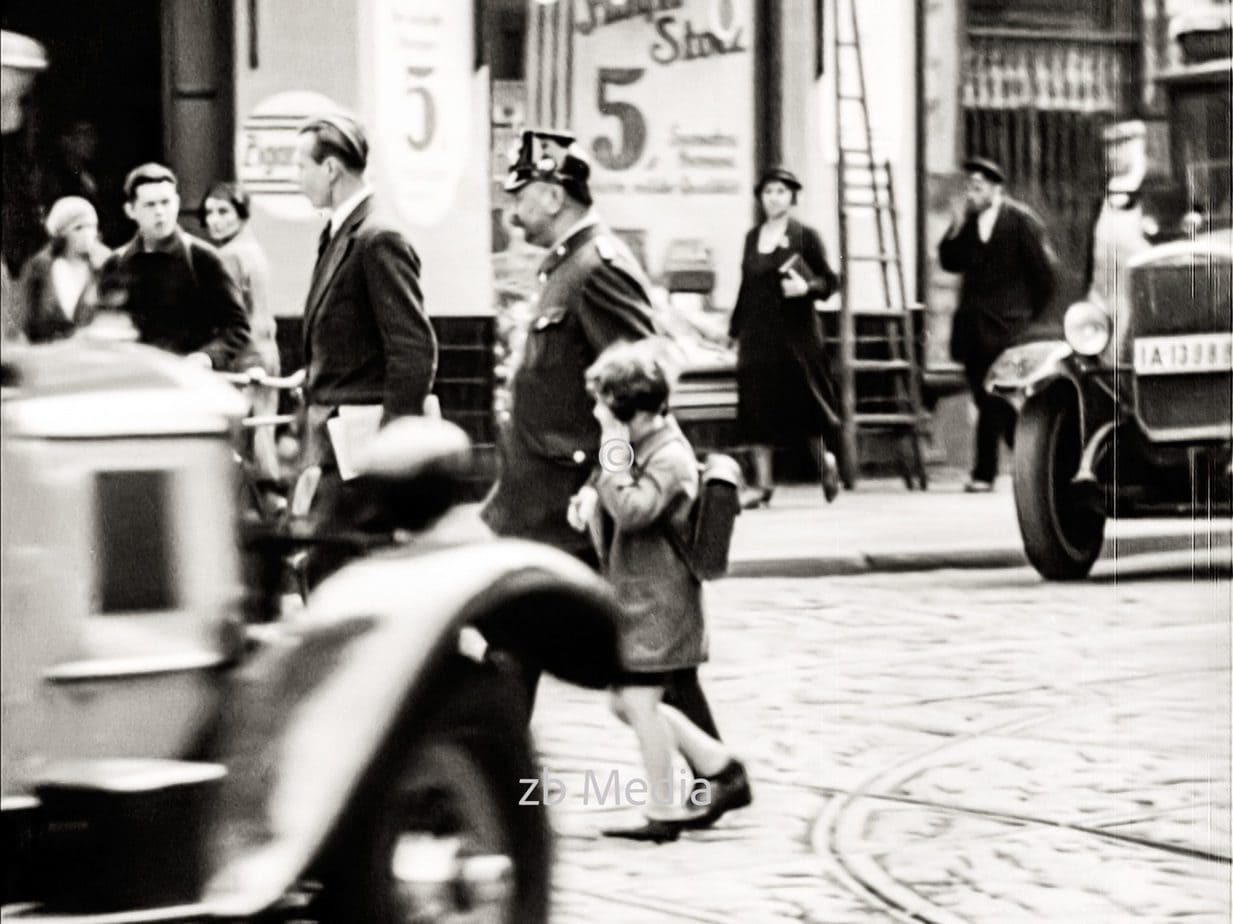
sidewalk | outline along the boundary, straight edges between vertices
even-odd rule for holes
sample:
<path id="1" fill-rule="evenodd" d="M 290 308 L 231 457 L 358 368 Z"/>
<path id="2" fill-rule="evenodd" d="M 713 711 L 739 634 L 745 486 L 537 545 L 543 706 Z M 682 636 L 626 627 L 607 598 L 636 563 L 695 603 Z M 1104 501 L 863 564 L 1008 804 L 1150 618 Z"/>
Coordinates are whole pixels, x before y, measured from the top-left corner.
<path id="1" fill-rule="evenodd" d="M 842 492 L 834 504 L 827 505 L 817 484 L 779 486 L 769 508 L 745 511 L 737 521 L 730 575 L 742 577 L 806 577 L 875 572 L 915 571 L 945 568 L 993 568 L 1026 566 L 1009 480 L 1002 478 L 994 494 L 964 495 L 960 476 L 953 474 L 932 481 L 928 492 L 909 492 L 899 480 L 864 480 L 853 492 Z M 1110 521 L 1107 526 L 1104 559 L 1149 553 L 1191 551 L 1206 562 L 1211 556 L 1229 566 L 1233 520 L 1227 519 L 1157 519 Z"/>

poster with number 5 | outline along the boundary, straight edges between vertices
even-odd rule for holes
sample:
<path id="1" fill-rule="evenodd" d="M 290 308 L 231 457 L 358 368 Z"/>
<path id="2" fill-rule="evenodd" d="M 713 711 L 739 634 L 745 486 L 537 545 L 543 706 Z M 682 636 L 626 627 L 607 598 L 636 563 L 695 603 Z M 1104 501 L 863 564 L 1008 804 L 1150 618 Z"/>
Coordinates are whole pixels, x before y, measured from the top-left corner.
<path id="1" fill-rule="evenodd" d="M 642 233 L 650 272 L 659 273 L 670 241 L 686 238 L 704 239 L 714 256 L 718 277 L 714 302 L 728 308 L 735 299 L 743 235 L 752 222 L 755 130 L 754 89 L 754 14 L 752 0 L 680 0 L 651 4 L 608 1 L 577 3 L 574 10 L 572 96 L 573 127 L 594 168 L 592 186 L 600 210 L 614 228 Z"/>

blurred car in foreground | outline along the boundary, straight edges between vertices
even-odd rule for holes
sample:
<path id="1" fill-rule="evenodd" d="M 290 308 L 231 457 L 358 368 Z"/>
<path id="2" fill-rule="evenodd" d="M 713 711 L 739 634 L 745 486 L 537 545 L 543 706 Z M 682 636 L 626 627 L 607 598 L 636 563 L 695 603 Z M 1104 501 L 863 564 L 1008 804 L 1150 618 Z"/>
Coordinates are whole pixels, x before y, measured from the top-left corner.
<path id="1" fill-rule="evenodd" d="M 495 660 L 459 642 L 474 627 L 534 643 L 548 670 L 575 682 L 604 686 L 615 663 L 612 601 L 596 576 L 571 558 L 527 542 L 449 538 L 436 519 L 466 437 L 442 420 L 405 419 L 394 463 L 369 475 L 399 506 L 401 541 L 353 560 L 316 589 L 299 615 L 273 624 L 246 626 L 247 597 L 281 588 L 244 586 L 243 549 L 284 552 L 285 535 L 242 539 L 233 443 L 244 405 L 230 387 L 168 355 L 132 344 L 97 342 L 87 336 L 51 346 L 5 349 L 3 408 L 3 824 L 6 847 L 3 920 L 99 922 L 278 919 L 383 922 L 542 922 L 547 918 L 550 842 L 543 808 L 520 805 L 521 779 L 537 777 L 521 690 Z M 433 497 L 422 509 L 414 501 L 427 484 Z"/>

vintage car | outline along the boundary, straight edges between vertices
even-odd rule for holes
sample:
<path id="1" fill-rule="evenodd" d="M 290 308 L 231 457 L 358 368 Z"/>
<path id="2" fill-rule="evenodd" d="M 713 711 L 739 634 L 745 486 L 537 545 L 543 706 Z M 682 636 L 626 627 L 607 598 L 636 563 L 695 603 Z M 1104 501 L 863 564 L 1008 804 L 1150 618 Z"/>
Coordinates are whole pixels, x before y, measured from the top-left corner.
<path id="1" fill-rule="evenodd" d="M 475 631 L 529 641 L 558 676 L 600 686 L 614 669 L 613 602 L 598 578 L 575 560 L 537 544 L 469 537 L 442 512 L 441 495 L 466 447 L 461 431 L 440 420 L 406 419 L 373 446 L 364 477 L 397 501 L 401 542 L 355 559 L 315 589 L 301 612 L 274 623 L 246 625 L 251 595 L 280 591 L 244 581 L 243 554 L 281 554 L 285 535 L 240 542 L 233 437 L 243 407 L 232 388 L 158 350 L 84 336 L 57 345 L 5 349 L 3 408 L 3 743 L 0 770 L 6 855 L 2 920 L 96 922 L 259 920 L 398 922 L 543 922 L 548 908 L 550 839 L 543 808 L 521 805 L 521 779 L 537 777 L 521 689 Z"/>
<path id="2" fill-rule="evenodd" d="M 1212 8 L 1177 30 L 1188 63 L 1160 79 L 1168 98 L 1169 184 L 1145 182 L 1142 168 L 1128 190 L 1114 183 L 1095 233 L 1096 271 L 1089 297 L 1068 307 L 1064 320 L 1065 342 L 1038 342 L 1017 347 L 1000 356 L 985 384 L 1019 410 L 1014 447 L 1014 496 L 1027 558 L 1044 577 L 1057 580 L 1086 577 L 1101 551 L 1106 518 L 1161 516 L 1205 517 L 1227 515 L 1230 507 L 1230 445 L 1233 438 L 1233 238 L 1231 234 L 1230 73 L 1228 9 Z"/>

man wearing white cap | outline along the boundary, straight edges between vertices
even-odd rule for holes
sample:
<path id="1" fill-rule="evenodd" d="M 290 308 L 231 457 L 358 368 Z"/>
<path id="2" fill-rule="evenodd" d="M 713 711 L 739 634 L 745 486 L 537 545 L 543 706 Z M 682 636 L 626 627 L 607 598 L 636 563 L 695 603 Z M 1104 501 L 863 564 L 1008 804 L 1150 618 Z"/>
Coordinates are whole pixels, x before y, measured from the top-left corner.
<path id="1" fill-rule="evenodd" d="M 24 261 L 38 246 L 38 239 L 27 241 L 27 229 L 39 227 L 37 206 L 25 172 L 17 169 L 17 159 L 10 150 L 3 155 L 4 179 L 1 240 L 3 256 L 0 260 L 0 339 L 7 343 L 21 340 L 21 311 L 12 282 Z M 0 130 L 4 136 L 3 146 L 8 149 L 10 136 L 20 130 L 23 119 L 23 101 L 30 91 L 37 74 L 47 67 L 47 57 L 41 45 L 30 37 L 0 29 Z"/>

